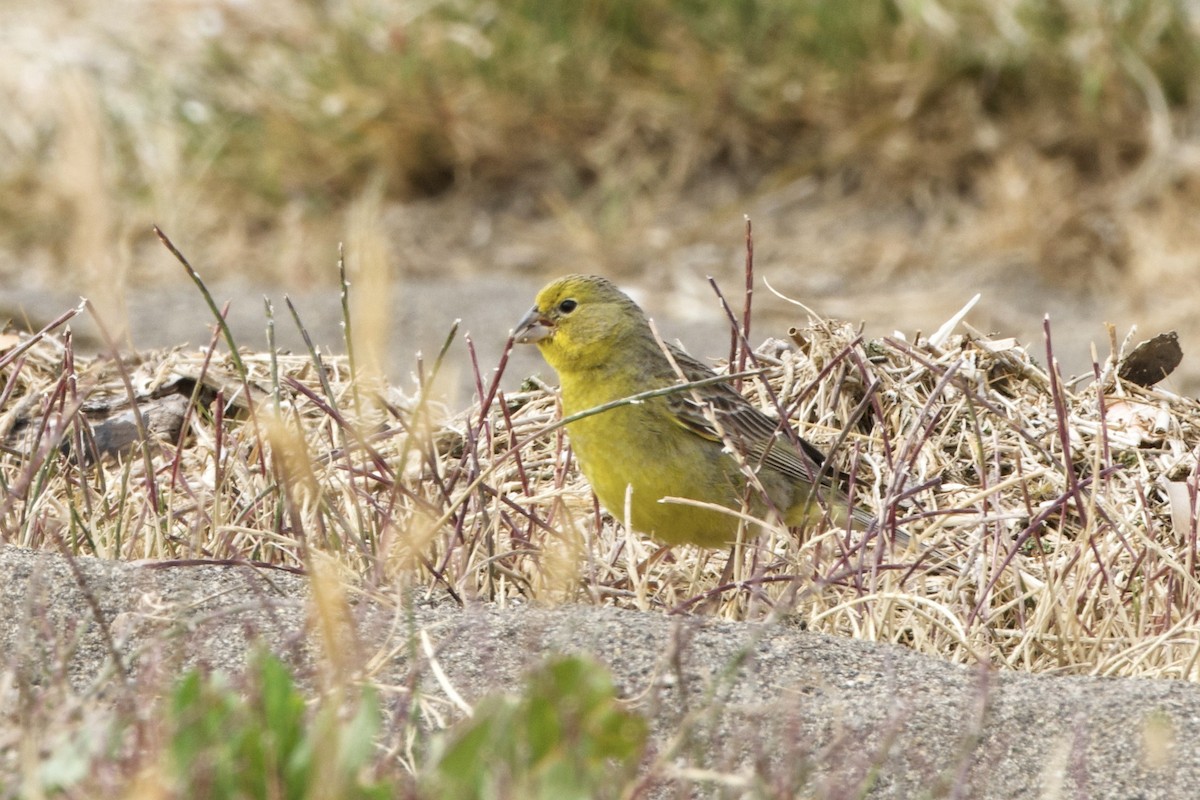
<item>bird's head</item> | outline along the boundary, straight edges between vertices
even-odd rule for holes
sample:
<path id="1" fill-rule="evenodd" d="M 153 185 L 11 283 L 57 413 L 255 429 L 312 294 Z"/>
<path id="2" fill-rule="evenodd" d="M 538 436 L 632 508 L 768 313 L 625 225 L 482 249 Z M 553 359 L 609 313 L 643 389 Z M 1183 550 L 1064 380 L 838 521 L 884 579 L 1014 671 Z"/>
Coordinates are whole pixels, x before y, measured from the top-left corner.
<path id="1" fill-rule="evenodd" d="M 570 275 L 551 282 L 538 293 L 534 306 L 520 322 L 514 332 L 515 342 L 537 344 L 546 360 L 556 371 L 590 369 L 622 357 L 622 342 L 631 336 L 649 335 L 648 324 L 640 307 L 608 280 L 600 276 Z"/>

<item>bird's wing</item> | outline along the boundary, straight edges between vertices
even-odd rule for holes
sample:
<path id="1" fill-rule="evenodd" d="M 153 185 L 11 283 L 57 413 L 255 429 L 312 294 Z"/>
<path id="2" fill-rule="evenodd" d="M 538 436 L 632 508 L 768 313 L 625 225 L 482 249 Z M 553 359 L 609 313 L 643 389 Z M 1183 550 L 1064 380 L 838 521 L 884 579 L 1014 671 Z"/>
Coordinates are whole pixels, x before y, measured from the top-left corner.
<path id="1" fill-rule="evenodd" d="M 841 496 L 850 480 L 849 476 L 826 463 L 826 457 L 818 448 L 799 436 L 787 437 L 780 421 L 767 415 L 754 406 L 729 383 L 721 382 L 702 387 L 692 392 L 681 392 L 667 396 L 673 419 L 696 434 L 723 443 L 723 438 L 711 421 L 713 417 L 734 446 L 739 447 L 751 465 L 771 468 L 792 479 L 811 486 L 817 483 Z M 672 357 L 687 380 L 691 382 L 713 377 L 715 372 L 677 347 L 668 344 Z M 855 524 L 865 529 L 876 523 L 875 518 L 865 509 L 855 506 L 849 510 Z M 903 530 L 895 529 L 896 540 L 906 545 L 909 536 Z M 705 411 L 706 405 L 711 411 L 712 418 Z"/>
<path id="2" fill-rule="evenodd" d="M 813 484 L 820 473 L 824 484 L 836 483 L 838 475 L 827 469 L 822 473 L 825 456 L 821 451 L 798 436 L 799 449 L 783 434 L 781 423 L 756 408 L 728 383 L 715 383 L 698 389 L 693 392 L 681 392 L 667 396 L 674 420 L 698 435 L 720 442 L 724 439 L 705 410 L 707 406 L 727 437 L 741 449 L 751 464 L 769 467 L 795 480 Z M 669 346 L 672 357 L 688 381 L 702 380 L 716 375 L 712 370 L 677 347 Z"/>

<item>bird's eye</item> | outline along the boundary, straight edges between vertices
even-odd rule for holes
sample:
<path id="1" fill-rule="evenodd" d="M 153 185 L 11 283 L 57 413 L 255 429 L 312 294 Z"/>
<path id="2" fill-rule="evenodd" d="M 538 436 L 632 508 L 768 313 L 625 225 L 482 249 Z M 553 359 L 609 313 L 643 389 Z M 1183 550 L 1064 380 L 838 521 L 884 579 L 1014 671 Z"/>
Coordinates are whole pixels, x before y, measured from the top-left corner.
<path id="1" fill-rule="evenodd" d="M 566 299 L 561 301 L 558 308 L 561 313 L 567 314 L 573 311 L 577 306 L 577 301 L 573 299 Z"/>

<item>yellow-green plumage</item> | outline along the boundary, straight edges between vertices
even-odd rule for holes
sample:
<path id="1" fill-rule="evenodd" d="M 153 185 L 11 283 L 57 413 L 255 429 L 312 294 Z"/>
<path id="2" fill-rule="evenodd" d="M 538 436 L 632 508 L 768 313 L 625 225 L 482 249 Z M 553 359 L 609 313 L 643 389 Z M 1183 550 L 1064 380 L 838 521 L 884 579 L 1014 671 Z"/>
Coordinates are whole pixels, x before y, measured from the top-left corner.
<path id="1" fill-rule="evenodd" d="M 788 525 L 805 525 L 828 514 L 843 525 L 848 512 L 844 498 L 820 472 L 821 453 L 801 439 L 798 446 L 781 433 L 778 422 L 758 410 L 724 382 L 614 408 L 570 423 L 567 429 L 577 461 L 603 506 L 618 519 L 626 520 L 626 496 L 629 491 L 629 520 L 633 527 L 668 544 L 689 543 L 717 548 L 734 540 L 740 523 L 735 515 L 660 500 L 665 497 L 690 498 L 740 511 L 747 500 L 750 513 L 762 519 L 777 510 Z M 669 359 L 655 338 L 640 307 L 606 279 L 595 276 L 571 275 L 552 282 L 538 294 L 535 305 L 514 333 L 518 341 L 536 344 L 560 378 L 564 415 L 572 415 L 635 394 L 680 383 L 679 371 L 690 381 L 713 376 L 711 370 L 674 347 Z M 727 451 L 727 444 L 735 447 L 754 470 L 762 490 L 749 487 L 738 460 Z M 856 511 L 851 518 L 858 527 L 869 523 L 871 517 Z M 813 482 L 819 480 L 821 501 L 811 496 Z"/>

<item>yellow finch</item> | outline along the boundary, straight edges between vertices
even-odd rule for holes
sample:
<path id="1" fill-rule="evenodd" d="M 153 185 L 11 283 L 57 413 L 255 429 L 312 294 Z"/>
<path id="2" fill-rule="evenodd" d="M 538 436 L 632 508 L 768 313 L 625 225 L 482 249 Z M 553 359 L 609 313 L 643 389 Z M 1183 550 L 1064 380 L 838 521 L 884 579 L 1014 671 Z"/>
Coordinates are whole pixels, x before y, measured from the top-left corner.
<path id="1" fill-rule="evenodd" d="M 687 498 L 740 511 L 748 500 L 748 510 L 759 519 L 776 510 L 789 526 L 810 525 L 828 514 L 836 524 L 845 524 L 848 514 L 856 528 L 866 528 L 872 517 L 848 509 L 846 498 L 834 485 L 836 477 L 821 469 L 823 454 L 809 443 L 783 435 L 780 422 L 758 410 L 728 383 L 718 382 L 612 408 L 567 424 L 568 435 L 580 467 L 604 507 L 618 519 L 626 519 L 626 496 L 629 491 L 629 520 L 633 527 L 667 544 L 690 543 L 715 548 L 735 540 L 739 522 L 736 515 L 686 504 L 659 502 L 664 497 Z M 538 293 L 535 304 L 513 333 L 517 342 L 536 344 L 560 379 L 564 415 L 571 415 L 639 393 L 679 384 L 681 374 L 690 382 L 715 376 L 710 369 L 673 346 L 665 354 L 640 307 L 610 282 L 598 276 L 570 275 L 552 282 Z M 750 486 L 743 465 L 755 472 L 758 486 Z"/>

